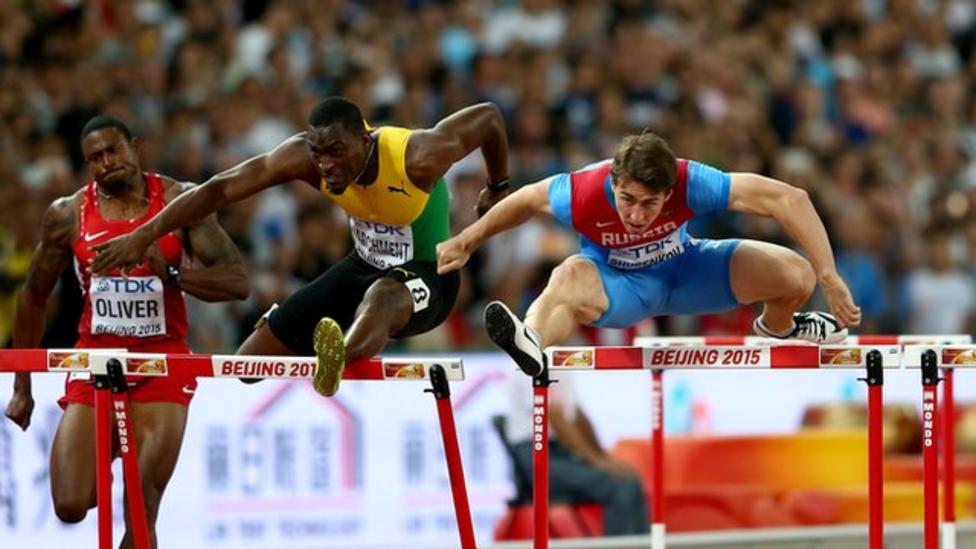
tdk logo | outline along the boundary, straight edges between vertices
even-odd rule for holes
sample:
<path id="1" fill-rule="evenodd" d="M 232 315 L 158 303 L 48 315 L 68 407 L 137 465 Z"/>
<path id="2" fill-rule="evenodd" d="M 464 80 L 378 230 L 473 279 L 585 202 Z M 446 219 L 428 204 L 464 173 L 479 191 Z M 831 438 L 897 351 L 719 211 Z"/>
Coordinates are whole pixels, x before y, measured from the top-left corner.
<path id="1" fill-rule="evenodd" d="M 152 293 L 160 291 L 154 284 L 159 280 L 154 277 L 140 279 L 126 279 L 122 278 L 102 279 L 96 286 L 98 292 L 104 292 L 111 291 L 117 293 Z"/>
<path id="2" fill-rule="evenodd" d="M 378 235 L 382 235 L 391 234 L 405 237 L 406 235 L 402 226 L 395 226 L 378 223 L 374 223 L 363 221 L 360 222 L 367 230 L 371 230 Z"/>

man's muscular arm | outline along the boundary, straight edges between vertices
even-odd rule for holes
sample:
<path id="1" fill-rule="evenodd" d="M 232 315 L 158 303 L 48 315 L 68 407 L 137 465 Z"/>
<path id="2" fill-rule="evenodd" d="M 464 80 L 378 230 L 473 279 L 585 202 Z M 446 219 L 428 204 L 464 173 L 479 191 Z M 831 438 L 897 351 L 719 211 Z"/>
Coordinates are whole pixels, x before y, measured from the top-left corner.
<path id="1" fill-rule="evenodd" d="M 180 269 L 179 282 L 180 289 L 201 300 L 211 302 L 245 299 L 249 292 L 247 274 L 241 255 L 231 239 L 219 225 L 215 214 L 210 214 L 203 222 L 184 229 L 185 245 L 189 253 L 196 261 L 196 266 Z M 151 247 L 150 256 L 153 270 L 166 281 L 167 278 L 166 265 L 161 254 Z M 180 194 L 191 191 L 196 186 L 190 183 L 179 183 L 171 182 L 167 199 L 175 200 Z"/>
<path id="2" fill-rule="evenodd" d="M 254 157 L 216 175 L 203 184 L 183 193 L 171 202 L 151 220 L 132 233 L 109 241 L 94 247 L 98 255 L 90 266 L 93 273 L 104 273 L 119 267 L 131 267 L 141 262 L 148 247 L 161 236 L 182 227 L 189 226 L 199 222 L 222 207 L 241 200 L 269 187 L 300 179 L 312 183 L 318 181 L 317 171 L 310 158 L 301 133 L 286 140 L 271 152 Z"/>
<path id="3" fill-rule="evenodd" d="M 489 178 L 487 192 L 483 191 L 479 199 L 478 209 L 480 215 L 506 194 L 509 175 L 508 168 L 508 146 L 504 120 L 498 108 L 490 103 L 481 103 L 458 111 L 442 120 L 430 130 L 418 130 L 411 136 L 407 151 L 407 174 L 415 184 L 429 190 L 451 166 L 479 147 L 485 160 Z"/>
<path id="4" fill-rule="evenodd" d="M 39 345 L 44 334 L 47 302 L 63 270 L 70 264 L 73 253 L 71 246 L 77 232 L 77 208 L 74 196 L 57 200 L 48 209 L 43 218 L 41 239 L 32 257 L 25 285 L 18 295 L 13 334 L 14 348 L 33 348 Z M 14 394 L 7 407 L 5 415 L 25 430 L 29 425 L 33 404 L 29 372 L 15 373 Z"/>

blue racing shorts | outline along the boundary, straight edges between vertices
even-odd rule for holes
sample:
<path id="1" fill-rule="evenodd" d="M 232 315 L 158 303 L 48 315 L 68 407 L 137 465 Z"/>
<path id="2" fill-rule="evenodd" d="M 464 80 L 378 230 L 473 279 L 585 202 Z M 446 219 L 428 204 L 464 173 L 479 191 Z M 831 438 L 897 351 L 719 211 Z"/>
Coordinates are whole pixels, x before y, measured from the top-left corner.
<path id="1" fill-rule="evenodd" d="M 673 258 L 643 269 L 623 270 L 608 266 L 601 258 L 582 252 L 582 256 L 592 261 L 598 269 L 610 306 L 593 325 L 610 328 L 626 328 L 643 319 L 662 315 L 718 313 L 734 309 L 740 305 L 732 291 L 729 271 L 731 258 L 741 239 L 712 240 L 691 238 L 685 245 L 685 252 Z"/>

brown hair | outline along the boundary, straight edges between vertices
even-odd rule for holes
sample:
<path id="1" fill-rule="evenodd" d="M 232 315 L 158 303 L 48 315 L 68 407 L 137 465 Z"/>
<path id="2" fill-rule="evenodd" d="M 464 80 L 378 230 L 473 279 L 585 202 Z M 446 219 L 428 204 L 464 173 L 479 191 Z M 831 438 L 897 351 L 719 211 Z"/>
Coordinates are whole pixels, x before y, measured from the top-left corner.
<path id="1" fill-rule="evenodd" d="M 629 135 L 624 138 L 614 157 L 611 173 L 615 183 L 624 174 L 653 192 L 667 192 L 673 187 L 676 175 L 675 157 L 668 145 L 662 138 L 651 132 L 645 131 L 639 135 Z"/>

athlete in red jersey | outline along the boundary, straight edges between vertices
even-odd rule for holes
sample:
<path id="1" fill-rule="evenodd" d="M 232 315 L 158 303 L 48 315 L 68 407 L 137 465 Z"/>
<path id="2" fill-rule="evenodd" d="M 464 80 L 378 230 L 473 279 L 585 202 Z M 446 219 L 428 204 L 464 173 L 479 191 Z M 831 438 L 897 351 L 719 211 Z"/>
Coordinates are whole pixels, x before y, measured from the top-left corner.
<path id="1" fill-rule="evenodd" d="M 489 304 L 484 316 L 491 339 L 509 353 L 526 373 L 536 375 L 543 370 L 543 348 L 566 340 L 578 324 L 622 328 L 648 317 L 676 314 L 700 314 L 730 310 L 745 304 L 764 302 L 763 313 L 753 322 L 756 333 L 770 337 L 833 344 L 847 336 L 847 328 L 859 325 L 861 313 L 837 271 L 826 231 L 806 192 L 785 183 L 753 173 L 727 173 L 695 161 L 676 159 L 664 140 L 650 132 L 625 138 L 613 159 L 595 164 L 569 174 L 560 174 L 521 188 L 455 237 L 438 245 L 438 273 L 458 269 L 485 239 L 541 213 L 550 214 L 580 235 L 581 251 L 555 269 L 544 291 L 529 309 L 524 324 L 500 302 Z M 775 218 L 808 254 L 806 258 L 787 248 L 760 241 L 735 239 L 715 240 L 695 238 L 688 233 L 687 222 L 695 216 L 720 209 Z M 819 280 L 832 313 L 799 311 L 810 296 Z"/>
<path id="2" fill-rule="evenodd" d="M 94 256 L 90 246 L 133 231 L 191 185 L 140 170 L 136 142 L 123 122 L 101 115 L 91 120 L 82 131 L 82 149 L 94 180 L 75 193 L 54 201 L 43 218 L 41 240 L 33 255 L 28 278 L 18 300 L 14 331 L 14 347 L 38 347 L 43 334 L 46 304 L 61 272 L 73 261 L 83 291 L 84 307 L 79 328 L 78 348 L 125 348 L 132 352 L 186 352 L 187 319 L 183 291 L 208 302 L 245 298 L 248 292 L 246 273 L 237 249 L 212 215 L 203 222 L 160 237 L 143 263 L 127 272 L 114 271 L 102 276 L 89 275 L 87 268 Z M 130 396 L 146 510 L 154 548 L 156 544 L 155 522 L 162 493 L 175 467 L 187 418 L 187 407 L 197 385 L 194 378 L 167 377 L 143 378 L 130 382 Z M 75 373 L 67 378 L 65 396 L 58 401 L 64 409 L 51 452 L 51 486 L 55 512 L 61 520 L 72 523 L 81 521 L 96 503 L 96 490 L 93 412 L 94 392 L 89 379 Z M 26 431 L 34 404 L 29 373 L 19 373 L 5 415 Z M 134 546 L 127 531 L 120 547 Z"/>

